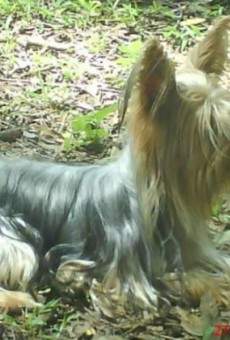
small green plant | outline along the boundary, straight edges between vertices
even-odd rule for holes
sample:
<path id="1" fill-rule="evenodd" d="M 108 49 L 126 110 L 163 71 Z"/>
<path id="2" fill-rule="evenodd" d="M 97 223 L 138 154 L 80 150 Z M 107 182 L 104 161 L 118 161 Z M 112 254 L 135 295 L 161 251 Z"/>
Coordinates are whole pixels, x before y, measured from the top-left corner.
<path id="1" fill-rule="evenodd" d="M 196 16 L 200 16 L 204 18 L 217 17 L 215 16 L 223 15 L 224 12 L 227 12 L 228 9 L 227 8 L 228 4 L 226 2 L 226 5 L 223 5 L 223 1 L 222 0 L 222 4 L 214 4 L 210 3 L 210 6 L 204 6 L 202 2 L 200 1 L 192 1 L 188 3 L 188 10 L 191 14 Z"/>
<path id="2" fill-rule="evenodd" d="M 88 113 L 87 115 L 83 115 L 79 116 L 72 121 L 72 136 L 67 135 L 65 139 L 64 146 L 64 150 L 69 151 L 75 147 L 82 147 L 92 145 L 97 146 L 101 144 L 104 139 L 108 136 L 108 132 L 105 128 L 101 127 L 101 124 L 106 117 L 111 113 L 115 111 L 116 107 L 116 104 L 112 104 L 102 108 L 94 112 Z"/>
<path id="3" fill-rule="evenodd" d="M 163 36 L 168 40 L 174 40 L 174 43 L 177 47 L 178 45 L 180 46 L 180 50 L 183 51 L 189 46 L 194 39 L 195 38 L 202 34 L 200 33 L 202 32 L 201 27 L 193 25 L 188 26 L 186 25 L 182 26 L 179 28 L 175 25 L 169 25 L 168 27 L 167 25 L 163 32 Z"/>
<path id="4" fill-rule="evenodd" d="M 214 331 L 215 331 L 215 327 L 211 326 L 209 326 L 203 331 L 203 335 L 202 340 L 209 340 L 213 339 Z"/>
<path id="5" fill-rule="evenodd" d="M 106 42 L 106 38 L 101 34 L 97 32 L 96 32 L 91 35 L 91 36 L 87 41 L 87 45 L 90 52 L 93 53 L 98 53 L 103 52 L 106 48 L 107 44 Z"/>
<path id="6" fill-rule="evenodd" d="M 14 60 L 15 62 L 15 49 L 17 45 L 16 39 L 14 38 L 12 34 L 6 31 L 5 30 L 6 36 L 6 40 L 4 44 L 4 45 L 1 46 L 0 55 L 1 56 L 7 60 L 10 61 L 11 59 L 12 63 L 11 63 L 12 65 Z"/>
<path id="7" fill-rule="evenodd" d="M 216 204 L 215 205 L 212 209 L 212 215 L 217 218 L 220 214 L 221 212 L 222 204 L 223 202 L 221 201 Z"/>
<path id="8" fill-rule="evenodd" d="M 174 13 L 171 8 L 170 9 L 167 5 L 163 5 L 161 2 L 157 1 L 153 1 L 153 2 L 152 6 L 148 6 L 150 7 L 146 10 L 152 15 L 160 17 L 158 18 L 175 19 L 176 17 Z"/>
<path id="9" fill-rule="evenodd" d="M 84 25 L 89 24 L 91 18 L 96 16 L 100 16 L 101 12 L 102 4 L 100 1 L 94 0 L 77 0 L 79 1 L 71 0 L 51 0 L 47 2 L 40 0 L 0 0 L 0 16 L 15 16 L 25 18 L 29 21 L 35 17 L 39 17 L 48 21 L 57 21 L 62 24 L 66 26 L 73 26 L 76 22 L 77 18 L 77 25 Z"/>
<path id="10" fill-rule="evenodd" d="M 114 21 L 121 22 L 127 25 L 131 25 L 135 24 L 138 17 L 138 16 L 141 12 L 140 8 L 136 5 L 131 3 L 124 3 L 114 9 L 113 6 L 109 7 L 107 7 L 107 11 L 109 15 Z"/>
<path id="11" fill-rule="evenodd" d="M 122 44 L 119 48 L 120 57 L 117 59 L 117 63 L 123 67 L 125 68 L 129 68 L 136 60 L 140 52 L 141 48 L 143 44 L 141 40 L 137 39 L 139 40 L 135 40 L 130 43 Z"/>
<path id="12" fill-rule="evenodd" d="M 80 78 L 87 70 L 88 66 L 86 63 L 82 62 L 79 61 L 74 58 L 70 58 L 69 56 L 69 58 L 61 60 L 61 68 L 63 76 L 66 81 L 73 81 Z"/>
<path id="13" fill-rule="evenodd" d="M 22 312 L 21 316 L 17 318 L 6 313 L 2 313 L 0 317 L 0 325 L 3 325 L 7 333 L 13 334 L 15 338 L 24 338 L 25 333 L 30 339 L 48 339 L 49 335 L 44 335 L 45 329 L 49 323 L 49 318 L 52 318 L 52 316 L 61 305 L 57 299 L 55 300 L 51 300 L 38 309 L 35 309 L 31 311 L 26 310 Z M 55 336 L 59 334 L 62 327 L 62 320 L 56 325 L 56 329 L 52 329 L 52 335 L 49 339 L 57 338 Z"/>

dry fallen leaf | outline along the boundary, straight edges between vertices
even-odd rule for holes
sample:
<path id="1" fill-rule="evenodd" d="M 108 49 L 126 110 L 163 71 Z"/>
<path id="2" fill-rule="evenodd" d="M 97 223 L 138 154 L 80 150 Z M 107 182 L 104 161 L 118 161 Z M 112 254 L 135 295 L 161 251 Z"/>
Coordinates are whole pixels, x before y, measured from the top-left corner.
<path id="1" fill-rule="evenodd" d="M 202 23 L 206 21 L 206 19 L 204 18 L 194 17 L 196 18 L 190 18 L 186 20 L 181 21 L 181 25 L 186 26 L 197 25 Z"/>
<path id="2" fill-rule="evenodd" d="M 181 321 L 181 325 L 185 331 L 192 335 L 197 336 L 202 336 L 203 332 L 203 322 L 202 318 L 197 315 L 192 313 L 189 311 L 183 310 L 182 308 L 178 307 L 176 309 L 178 314 L 180 317 Z"/>

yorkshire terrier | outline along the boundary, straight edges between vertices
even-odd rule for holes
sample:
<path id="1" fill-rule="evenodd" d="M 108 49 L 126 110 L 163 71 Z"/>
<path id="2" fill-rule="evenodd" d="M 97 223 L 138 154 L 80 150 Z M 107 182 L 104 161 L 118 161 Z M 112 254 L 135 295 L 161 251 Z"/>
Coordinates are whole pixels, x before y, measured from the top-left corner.
<path id="1" fill-rule="evenodd" d="M 199 275 L 196 285 L 189 288 L 192 295 L 201 294 L 207 287 L 206 277 L 213 283 L 218 273 L 227 273 L 229 264 L 228 257 L 217 251 L 210 238 L 207 223 L 212 213 L 212 207 L 222 194 L 229 192 L 230 166 L 230 92 L 220 86 L 220 78 L 227 60 L 228 32 L 230 25 L 230 15 L 220 20 L 201 42 L 191 49 L 183 66 L 177 70 L 166 55 L 157 39 L 153 38 L 146 45 L 130 76 L 124 99 L 129 135 L 126 146 L 118 159 L 106 165 L 72 166 L 26 160 L 10 160 L 2 158 L 0 164 L 0 308 L 13 309 L 23 306 L 32 307 L 38 305 L 28 292 L 29 284 L 46 270 L 57 281 L 73 290 L 83 287 L 87 283 L 89 288 L 95 278 L 106 290 L 116 292 L 118 296 L 132 296 L 132 301 L 149 306 L 157 304 L 159 280 L 168 272 L 194 273 L 194 278 Z"/>

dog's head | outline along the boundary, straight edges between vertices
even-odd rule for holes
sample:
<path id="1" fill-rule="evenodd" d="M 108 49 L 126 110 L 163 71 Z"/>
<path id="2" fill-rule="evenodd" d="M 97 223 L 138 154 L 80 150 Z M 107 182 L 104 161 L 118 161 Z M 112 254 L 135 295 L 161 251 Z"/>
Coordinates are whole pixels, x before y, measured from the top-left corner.
<path id="1" fill-rule="evenodd" d="M 167 57 L 160 43 L 155 39 L 149 41 L 139 61 L 135 67 L 134 78 L 132 82 L 132 89 L 128 107 L 131 135 L 134 153 L 136 152 L 136 159 L 140 159 L 140 166 L 143 174 L 151 177 L 151 172 L 158 178 L 162 178 L 165 185 L 166 193 L 179 203 L 181 199 L 193 208 L 202 209 L 208 213 L 212 202 L 220 192 L 224 191 L 229 183 L 230 159 L 230 92 L 221 86 L 221 76 L 227 61 L 228 38 L 227 33 L 230 26 L 230 15 L 219 21 L 203 40 L 190 51 L 184 64 L 177 69 Z"/>

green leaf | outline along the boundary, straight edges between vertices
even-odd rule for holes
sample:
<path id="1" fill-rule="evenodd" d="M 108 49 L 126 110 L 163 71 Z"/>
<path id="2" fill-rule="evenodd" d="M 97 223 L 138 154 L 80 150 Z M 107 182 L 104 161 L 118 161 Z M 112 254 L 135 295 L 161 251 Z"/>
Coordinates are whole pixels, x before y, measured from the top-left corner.
<path id="1" fill-rule="evenodd" d="M 223 202 L 218 202 L 212 209 L 212 213 L 214 217 L 218 217 L 221 211 L 222 203 Z"/>
<path id="2" fill-rule="evenodd" d="M 215 327 L 211 326 L 209 327 L 204 331 L 203 335 L 202 340 L 209 340 L 213 339 L 214 328 Z"/>
<path id="3" fill-rule="evenodd" d="M 99 125 L 107 115 L 115 111 L 117 104 L 114 103 L 112 104 L 104 107 L 96 111 L 91 112 L 86 115 L 79 116 L 73 120 L 72 124 L 72 128 L 75 133 L 81 132 L 84 131 L 89 132 L 92 128 L 92 123 L 98 124 Z"/>
<path id="4" fill-rule="evenodd" d="M 73 133 L 77 137 L 67 135 L 64 141 L 64 150 L 69 151 L 76 147 L 93 144 L 100 144 L 108 135 L 108 131 L 102 127 L 100 125 L 105 118 L 111 113 L 115 111 L 117 104 L 113 102 L 113 104 L 103 107 L 98 110 L 91 112 L 87 114 L 76 117 L 72 122 L 72 129 Z"/>
<path id="5" fill-rule="evenodd" d="M 93 114 L 97 122 L 101 122 L 107 115 L 115 111 L 117 107 L 117 103 L 114 103 L 110 105 L 104 107 L 99 110 L 95 111 L 97 112 L 92 113 L 92 116 Z"/>

